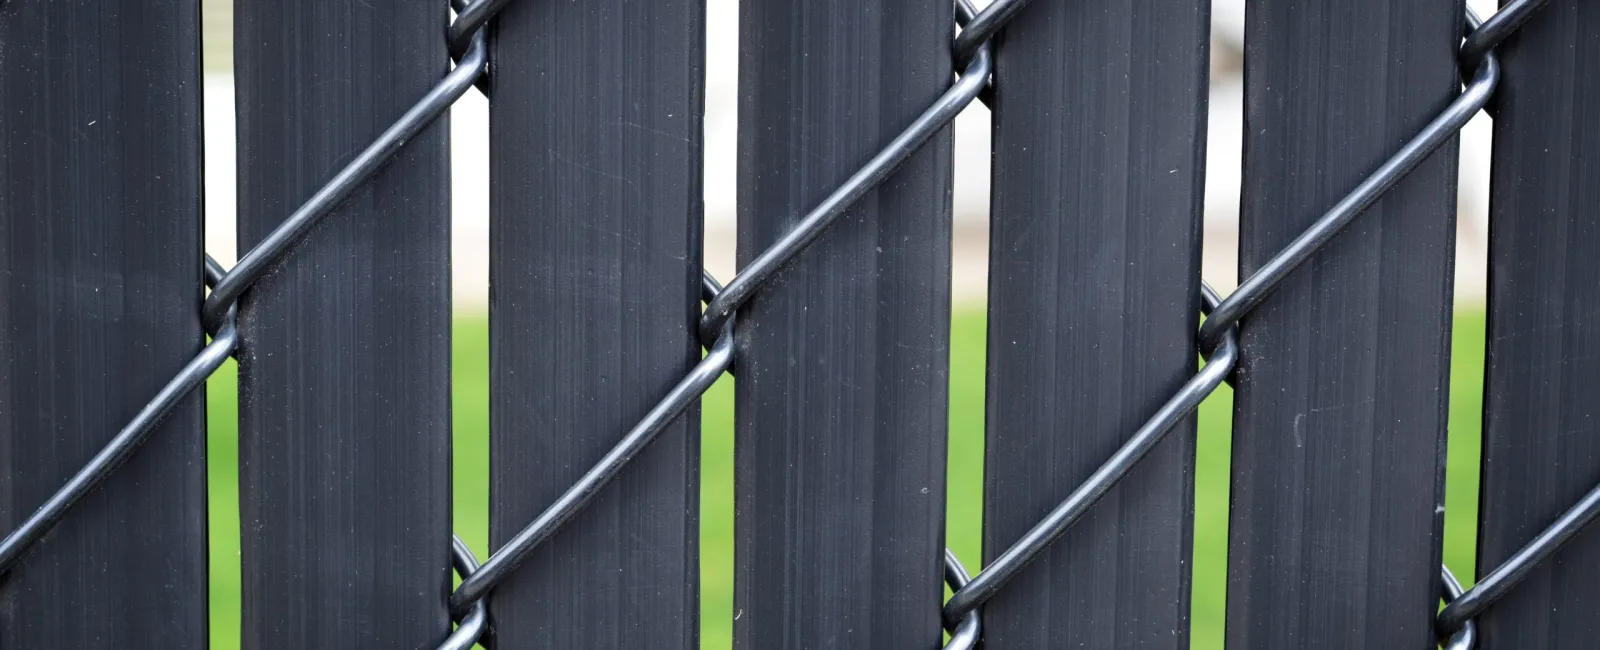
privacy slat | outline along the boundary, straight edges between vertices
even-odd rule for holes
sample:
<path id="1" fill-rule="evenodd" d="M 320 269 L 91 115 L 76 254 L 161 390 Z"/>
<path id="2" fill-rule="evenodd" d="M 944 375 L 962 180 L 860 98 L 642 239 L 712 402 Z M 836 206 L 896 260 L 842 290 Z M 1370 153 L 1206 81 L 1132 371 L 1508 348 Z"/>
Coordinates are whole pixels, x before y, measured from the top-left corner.
<path id="1" fill-rule="evenodd" d="M 1242 322 L 1242 359 L 1236 378 L 1226 642 L 1230 650 L 1294 648 L 1422 648 L 1434 645 L 1432 618 L 1438 605 L 1455 197 L 1456 145 L 1452 141 L 1432 156 L 1293 275 Z M 1461 28 L 1460 0 L 1301 0 L 1252 0 L 1246 5 L 1245 128 L 1239 270 L 1242 277 L 1252 273 L 1414 136 L 1458 91 L 1455 51 Z"/>
<path id="2" fill-rule="evenodd" d="M 984 553 L 991 560 L 1003 552 L 1102 464 L 1195 370 L 1194 338 L 1199 306 L 1199 258 L 1209 22 L 1207 3 L 1190 0 L 1144 0 L 1118 3 L 1034 2 L 1007 27 L 997 45 L 988 349 Z M 1188 648 L 1195 423 L 1184 422 L 1087 516 L 984 607 L 985 645 L 990 648 Z"/>
<path id="3" fill-rule="evenodd" d="M 875 191 L 868 193 L 740 313 L 737 328 L 734 647 L 751 650 L 932 648 L 939 646 L 948 376 L 951 209 L 951 140 L 946 130 Z M 738 260 L 749 263 L 905 127 L 951 83 L 952 4 L 911 0 L 749 0 L 740 3 Z"/>
<path id="4" fill-rule="evenodd" d="M 9 533 L 78 471 L 200 348 L 204 341 L 198 314 L 201 297 L 201 136 L 197 0 L 13 0 L 0 7 L 0 536 Z M 204 648 L 207 641 L 204 405 L 198 392 L 178 406 L 132 457 L 79 504 L 0 581 L 0 648 Z"/>
<path id="5" fill-rule="evenodd" d="M 1482 577 L 1517 552 L 1600 481 L 1600 346 L 1600 165 L 1600 5 L 1579 0 L 1553 0 L 1500 49 L 1505 74 L 1496 99 L 1490 222 L 1490 284 L 1478 574 Z M 1589 646 L 1600 629 L 1600 528 L 1590 527 L 1479 617 L 1483 648 L 1553 649 Z"/>
<path id="6" fill-rule="evenodd" d="M 430 648 L 449 631 L 444 597 L 450 585 L 450 373 L 449 213 L 447 133 L 443 120 L 411 140 L 371 182 L 365 184 L 244 296 L 240 317 L 240 481 L 243 586 L 243 646 L 248 649 L 309 648 Z M 234 16 L 238 145 L 239 244 L 241 253 L 264 237 L 424 93 L 448 69 L 444 43 L 445 3 L 428 0 L 373 2 L 354 0 L 236 0 Z"/>
<path id="7" fill-rule="evenodd" d="M 499 17 L 492 48 L 495 72 L 491 102 L 491 397 L 491 539 L 497 547 L 521 530 L 606 453 L 700 358 L 694 331 L 699 311 L 704 20 L 704 0 L 597 0 L 585 2 L 515 2 Z M 639 648 L 688 649 L 698 647 L 698 410 L 692 409 L 673 424 L 580 514 L 532 554 L 490 600 L 500 647 Z"/>

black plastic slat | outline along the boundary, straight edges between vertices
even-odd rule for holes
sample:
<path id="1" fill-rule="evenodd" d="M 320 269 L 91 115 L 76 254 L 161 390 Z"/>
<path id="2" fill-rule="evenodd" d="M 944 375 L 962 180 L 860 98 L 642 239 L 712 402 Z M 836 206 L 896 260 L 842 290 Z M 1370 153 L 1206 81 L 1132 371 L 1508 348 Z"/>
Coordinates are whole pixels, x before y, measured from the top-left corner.
<path id="1" fill-rule="evenodd" d="M 204 340 L 199 318 L 202 247 L 199 9 L 197 0 L 15 0 L 0 5 L 0 534 L 9 533 L 73 475 L 199 350 Z M 0 581 L 0 648 L 205 648 L 207 638 L 204 400 L 195 394 L 178 406 L 137 452 L 85 498 Z"/>
<path id="2" fill-rule="evenodd" d="M 1453 141 L 1431 157 L 1291 276 L 1242 323 L 1242 359 L 1236 374 L 1227 630 L 1229 650 L 1293 648 L 1421 648 L 1433 645 L 1432 615 L 1438 606 L 1457 148 Z M 1318 0 L 1295 2 L 1255 0 L 1247 4 L 1244 168 L 1239 265 L 1241 277 L 1251 273 L 1354 187 L 1447 105 L 1459 87 L 1454 54 L 1461 30 L 1460 1 Z"/>
<path id="3" fill-rule="evenodd" d="M 946 130 L 876 190 L 867 194 L 742 310 L 737 324 L 735 648 L 755 650 L 931 648 L 941 643 L 940 625 L 950 290 L 951 140 Z M 740 4 L 739 262 L 747 265 L 930 105 L 950 83 L 951 4 L 903 0 L 747 1 Z"/>
<path id="4" fill-rule="evenodd" d="M 584 2 L 515 2 L 497 20 L 492 48 L 494 75 L 491 108 L 491 539 L 496 548 L 520 531 L 607 452 L 700 358 L 694 327 L 699 314 L 704 36 L 704 0 L 599 0 Z M 634 648 L 695 648 L 698 644 L 698 410 L 693 408 L 671 425 L 576 517 L 540 547 L 490 597 L 499 647 Z"/>
<path id="5" fill-rule="evenodd" d="M 1007 27 L 998 42 L 991 233 L 984 550 L 988 560 L 999 555 L 1101 465 L 1195 371 L 1194 334 L 1198 322 L 1209 6 L 1193 0 L 1148 0 L 1122 3 L 1034 2 Z M 984 644 L 990 648 L 1188 648 L 1194 430 L 1192 419 L 1180 425 L 1078 524 L 984 606 Z"/>
<path id="6" fill-rule="evenodd" d="M 1497 97 L 1490 221 L 1490 288 L 1478 573 L 1481 577 L 1508 559 L 1600 481 L 1600 303 L 1600 94 L 1600 5 L 1582 0 L 1553 0 L 1500 48 L 1504 77 Z M 1600 528 L 1591 525 L 1478 617 L 1483 648 L 1553 649 L 1590 646 L 1600 629 Z"/>
<path id="7" fill-rule="evenodd" d="M 450 586 L 450 432 L 449 161 L 443 120 L 418 136 L 244 295 L 240 315 L 240 482 L 243 586 L 243 647 L 251 649 L 303 648 L 418 648 L 437 643 L 450 629 L 444 598 Z M 420 97 L 448 68 L 444 41 L 445 3 L 426 1 L 237 0 L 234 13 L 238 145 L 240 253 L 259 241 Z"/>

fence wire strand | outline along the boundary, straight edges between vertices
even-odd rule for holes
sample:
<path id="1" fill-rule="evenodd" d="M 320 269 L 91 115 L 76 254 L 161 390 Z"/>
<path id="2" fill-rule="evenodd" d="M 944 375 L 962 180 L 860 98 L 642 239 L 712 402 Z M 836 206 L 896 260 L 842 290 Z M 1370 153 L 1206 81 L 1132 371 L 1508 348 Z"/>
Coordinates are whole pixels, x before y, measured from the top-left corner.
<path id="1" fill-rule="evenodd" d="M 1468 9 L 1458 58 L 1464 90 L 1422 130 L 1293 241 L 1223 299 L 1202 282 L 1204 320 L 1196 335 L 1196 347 L 1208 362 L 1084 482 L 974 578 L 948 549 L 945 554 L 945 579 L 953 594 L 941 612 L 949 636 L 945 649 L 970 650 L 981 641 L 981 607 L 1044 550 L 1061 537 L 1232 373 L 1238 360 L 1237 324 L 1293 272 L 1457 133 L 1480 110 L 1488 111 L 1501 74 L 1494 50 L 1547 0 L 1515 0 L 1482 22 Z M 992 39 L 1029 1 L 996 0 L 979 12 L 968 0 L 956 0 L 957 29 L 950 48 L 959 76 L 935 102 L 773 245 L 759 254 L 724 286 L 704 273 L 702 287 L 703 312 L 697 328 L 707 354 L 597 464 L 482 565 L 459 537 L 452 540 L 452 564 L 462 582 L 449 596 L 448 607 L 458 624 L 440 650 L 465 650 L 486 640 L 492 625 L 484 600 L 537 547 L 573 518 L 674 420 L 734 365 L 735 314 L 777 273 L 814 243 L 850 206 L 887 179 L 975 99 L 987 103 L 991 91 Z M 214 373 L 240 345 L 234 322 L 239 297 L 272 266 L 292 253 L 296 244 L 411 140 L 475 85 L 483 87 L 489 62 L 484 28 L 510 0 L 452 1 L 456 16 L 444 36 L 456 66 L 403 115 L 227 272 L 208 256 L 204 260 L 204 281 L 211 290 L 202 306 L 202 323 L 211 340 L 108 444 L 0 544 L 0 579 L 81 499 L 136 451 L 163 418 Z M 1441 570 L 1441 600 L 1446 603 L 1435 622 L 1442 645 L 1450 650 L 1468 650 L 1476 644 L 1475 619 L 1600 514 L 1599 485 L 1514 556 L 1466 591 L 1446 567 Z"/>

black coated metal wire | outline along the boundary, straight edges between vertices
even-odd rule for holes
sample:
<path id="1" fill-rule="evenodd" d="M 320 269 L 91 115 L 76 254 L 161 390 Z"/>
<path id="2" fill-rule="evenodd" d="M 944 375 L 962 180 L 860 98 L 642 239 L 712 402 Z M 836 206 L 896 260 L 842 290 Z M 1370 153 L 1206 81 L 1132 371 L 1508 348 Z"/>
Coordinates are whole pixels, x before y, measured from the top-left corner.
<path id="1" fill-rule="evenodd" d="M 964 67 L 971 61 L 977 58 L 995 35 L 1026 6 L 1029 0 L 996 0 L 987 6 L 980 12 L 975 11 L 969 0 L 958 0 L 958 7 L 961 11 L 959 17 L 962 30 L 955 38 L 952 44 L 952 54 L 958 67 Z"/>
<path id="2" fill-rule="evenodd" d="M 1460 629 L 1449 635 L 1440 635 L 1444 642 L 1442 647 L 1446 650 L 1469 650 L 1476 645 L 1476 626 L 1473 621 L 1469 620 L 1464 623 Z M 1463 596 L 1463 589 L 1459 582 L 1446 566 L 1441 571 L 1441 585 L 1442 589 L 1441 600 L 1451 604 Z"/>
<path id="3" fill-rule="evenodd" d="M 483 34 L 482 27 L 511 1 L 509 0 L 479 0 L 468 5 L 462 0 L 453 0 L 453 5 L 457 12 L 457 16 L 448 29 L 447 42 L 451 55 L 458 60 L 466 56 Z"/>
<path id="4" fill-rule="evenodd" d="M 438 650 L 469 650 L 483 638 L 488 626 L 487 605 L 480 600 L 472 606 L 453 631 L 438 648 Z M 457 536 L 452 536 L 452 565 L 457 574 L 465 579 L 474 574 L 479 568 L 479 564 L 469 547 Z"/>
<path id="5" fill-rule="evenodd" d="M 1545 530 L 1510 558 L 1483 578 L 1470 590 L 1456 598 L 1437 615 L 1437 626 L 1442 635 L 1457 631 L 1501 598 L 1530 573 L 1532 569 L 1557 551 L 1600 514 L 1600 486 L 1596 486 Z"/>
<path id="6" fill-rule="evenodd" d="M 950 637 L 944 648 L 948 650 L 970 650 L 976 647 L 982 636 L 980 615 L 976 610 L 966 616 L 950 632 Z M 951 550 L 945 549 L 945 582 L 953 592 L 960 592 L 970 581 L 970 577 L 965 567 Z"/>
<path id="7" fill-rule="evenodd" d="M 951 633 L 946 649 L 970 650 L 981 640 L 981 606 L 1079 520 L 1210 393 L 1227 380 L 1238 360 L 1237 327 L 1239 320 L 1273 292 L 1284 279 L 1461 129 L 1492 97 L 1501 73 L 1493 50 L 1547 0 L 1515 0 L 1482 24 L 1468 11 L 1458 61 L 1472 72 L 1461 94 L 1395 154 L 1224 300 L 1203 284 L 1203 306 L 1208 315 L 1197 333 L 1197 348 L 1209 361 L 1085 482 L 973 579 L 952 552 L 945 551 L 945 578 L 954 594 L 943 609 L 943 623 Z M 531 551 L 577 514 L 681 413 L 695 402 L 733 363 L 734 314 L 789 262 L 808 248 L 851 205 L 890 176 L 974 99 L 988 100 L 992 71 L 991 38 L 1027 4 L 1027 0 L 997 0 L 979 13 L 968 0 L 956 0 L 958 31 L 951 46 L 956 67 L 963 70 L 950 88 L 881 151 L 723 287 L 704 273 L 701 294 L 706 306 L 697 330 L 708 354 L 582 478 L 481 566 L 460 538 L 453 539 L 452 563 L 463 581 L 449 597 L 449 610 L 461 622 L 439 648 L 463 650 L 482 640 L 490 626 L 484 599 Z M 169 411 L 211 375 L 239 345 L 234 319 L 237 299 L 269 268 L 292 251 L 296 243 L 409 141 L 484 77 L 488 59 L 483 28 L 510 0 L 453 1 L 457 16 L 445 37 L 457 67 L 227 273 L 207 256 L 204 275 L 211 292 L 202 307 L 202 321 L 213 340 L 80 471 L 17 529 L 0 541 L 0 577 L 82 497 L 136 450 Z M 1451 650 L 1468 650 L 1477 636 L 1472 620 L 1600 514 L 1600 486 L 1596 488 L 1522 550 L 1465 593 L 1447 568 L 1441 573 L 1444 607 L 1435 626 Z"/>
<path id="8" fill-rule="evenodd" d="M 1476 68 L 1490 52 L 1524 24 L 1534 15 L 1536 10 L 1546 4 L 1548 0 L 1519 0 L 1503 7 L 1488 19 L 1480 21 L 1474 12 L 1467 10 L 1467 32 L 1458 51 L 1458 63 L 1464 71 Z"/>

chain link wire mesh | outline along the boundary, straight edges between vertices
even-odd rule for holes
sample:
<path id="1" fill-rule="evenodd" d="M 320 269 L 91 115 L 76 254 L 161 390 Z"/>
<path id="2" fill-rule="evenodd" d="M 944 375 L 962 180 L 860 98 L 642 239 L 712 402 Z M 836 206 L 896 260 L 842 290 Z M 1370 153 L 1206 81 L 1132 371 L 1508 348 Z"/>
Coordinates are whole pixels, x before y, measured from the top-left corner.
<path id="1" fill-rule="evenodd" d="M 1439 148 L 1451 140 L 1479 110 L 1488 111 L 1501 74 L 1494 49 L 1545 4 L 1547 0 L 1513 0 L 1484 22 L 1467 9 L 1458 60 L 1463 83 L 1461 94 L 1367 178 L 1224 299 L 1203 284 L 1204 320 L 1196 336 L 1197 349 L 1208 362 L 1087 479 L 981 572 L 972 577 L 952 552 L 945 553 L 945 580 L 953 593 L 941 612 L 949 637 L 945 649 L 967 650 L 981 640 L 981 607 L 1045 549 L 1067 532 L 1179 423 L 1229 378 L 1239 359 L 1237 325 L 1295 270 Z M 979 12 L 969 0 L 957 0 L 957 30 L 951 49 L 960 75 L 932 105 L 773 245 L 754 258 L 725 287 L 706 273 L 702 283 L 703 313 L 697 329 L 707 353 L 608 453 L 552 504 L 481 565 L 463 541 L 454 538 L 451 558 L 462 583 L 449 595 L 449 609 L 458 626 L 439 648 L 462 650 L 490 641 L 485 597 L 529 555 L 580 511 L 671 423 L 733 367 L 736 314 L 789 262 L 806 251 L 853 203 L 887 179 L 974 100 L 991 103 L 992 38 L 1025 6 L 1028 0 L 997 0 Z M 488 65 L 485 25 L 511 0 L 451 1 L 456 14 L 446 36 L 455 68 L 229 271 L 208 257 L 203 262 L 209 292 L 202 308 L 202 322 L 212 339 L 111 441 L 0 544 L 0 576 L 4 574 L 80 500 L 138 449 L 158 423 L 234 354 L 241 342 L 234 323 L 240 296 L 381 166 L 474 86 L 485 87 Z M 1595 487 L 1520 551 L 1466 591 L 1446 567 L 1441 574 L 1443 606 L 1434 625 L 1444 648 L 1466 650 L 1477 643 L 1473 621 L 1600 514 L 1600 486 Z"/>

